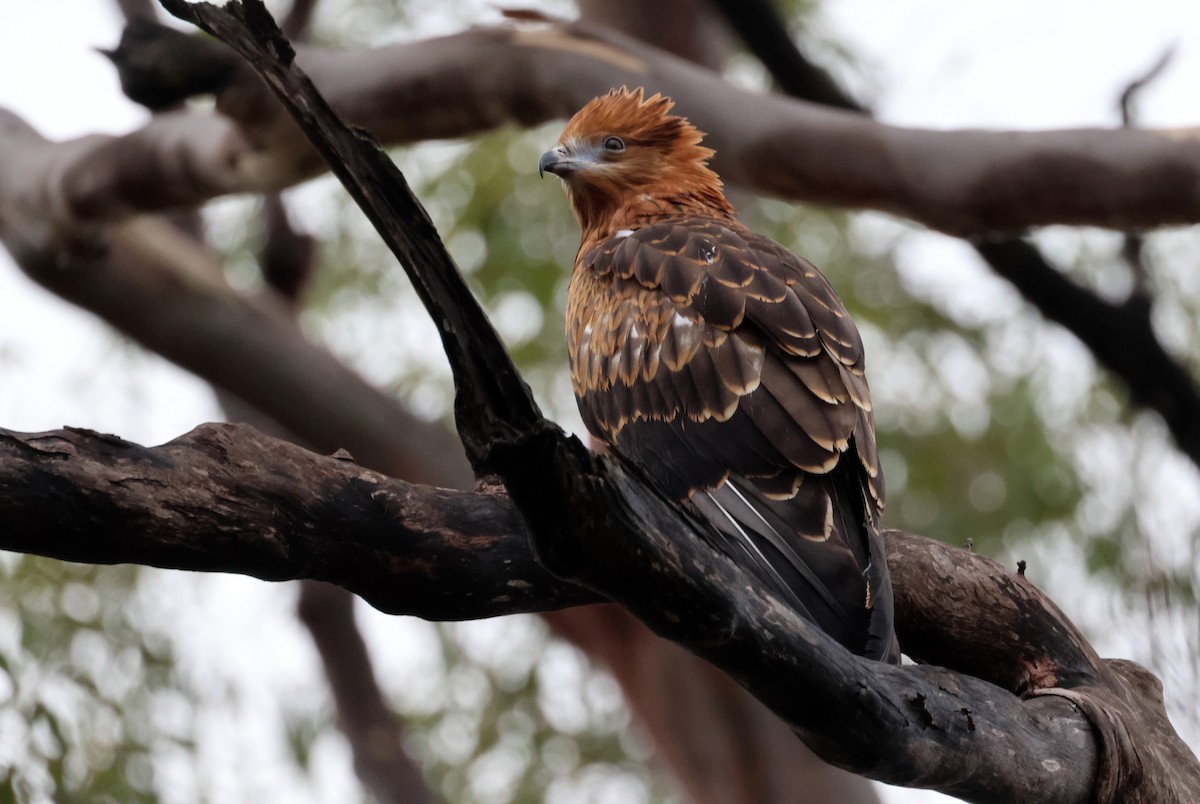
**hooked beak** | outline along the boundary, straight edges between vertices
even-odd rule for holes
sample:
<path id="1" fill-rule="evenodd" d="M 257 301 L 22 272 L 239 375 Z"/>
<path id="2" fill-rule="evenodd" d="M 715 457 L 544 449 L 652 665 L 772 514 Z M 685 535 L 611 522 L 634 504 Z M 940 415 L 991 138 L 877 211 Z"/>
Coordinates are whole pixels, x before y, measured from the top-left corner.
<path id="1" fill-rule="evenodd" d="M 546 172 L 561 176 L 570 172 L 569 166 L 571 161 L 566 158 L 565 150 L 561 145 L 542 154 L 539 161 L 539 177 L 543 177 Z"/>
<path id="2" fill-rule="evenodd" d="M 591 149 L 574 145 L 559 145 L 554 148 L 543 153 L 539 161 L 539 176 L 544 177 L 545 172 L 551 173 L 565 179 L 580 171 L 596 166 L 597 160 Z"/>

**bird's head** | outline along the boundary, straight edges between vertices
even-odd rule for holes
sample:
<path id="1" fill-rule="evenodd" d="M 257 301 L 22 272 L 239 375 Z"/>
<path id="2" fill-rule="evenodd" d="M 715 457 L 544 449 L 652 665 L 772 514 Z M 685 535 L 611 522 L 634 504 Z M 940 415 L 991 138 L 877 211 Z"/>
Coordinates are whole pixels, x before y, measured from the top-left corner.
<path id="1" fill-rule="evenodd" d="M 645 99 L 642 88 L 632 90 L 622 87 L 590 101 L 570 119 L 555 147 L 541 155 L 539 173 L 553 173 L 562 179 L 573 207 L 585 230 L 602 224 L 637 199 L 645 196 L 670 203 L 687 203 L 729 210 L 720 179 L 706 164 L 715 151 L 702 145 L 703 134 L 685 118 L 669 113 L 675 103 L 659 93 Z"/>

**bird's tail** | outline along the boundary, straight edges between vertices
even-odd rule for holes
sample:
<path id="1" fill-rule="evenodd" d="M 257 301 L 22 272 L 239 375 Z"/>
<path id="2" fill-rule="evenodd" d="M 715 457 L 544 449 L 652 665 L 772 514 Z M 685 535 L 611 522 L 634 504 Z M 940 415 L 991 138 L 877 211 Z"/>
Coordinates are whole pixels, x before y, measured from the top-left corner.
<path id="1" fill-rule="evenodd" d="M 898 662 L 899 652 L 893 629 L 893 601 L 883 544 L 860 480 L 841 464 L 828 475 L 807 475 L 795 497 L 785 500 L 772 499 L 759 490 L 750 479 L 732 475 L 718 488 L 695 493 L 691 504 L 720 534 L 725 552 L 753 569 L 759 580 L 783 596 L 800 613 L 853 652 L 879 661 Z"/>

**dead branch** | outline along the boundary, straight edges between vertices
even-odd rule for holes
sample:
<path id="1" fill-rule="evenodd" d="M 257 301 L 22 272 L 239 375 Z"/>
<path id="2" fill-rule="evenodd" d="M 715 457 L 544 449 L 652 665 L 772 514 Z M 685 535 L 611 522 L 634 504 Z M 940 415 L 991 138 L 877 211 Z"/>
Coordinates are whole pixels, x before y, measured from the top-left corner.
<path id="1" fill-rule="evenodd" d="M 272 581 L 313 578 L 345 587 L 382 611 L 445 620 L 485 617 L 595 600 L 596 596 L 557 581 L 531 558 L 508 555 L 496 532 L 523 532 L 519 514 L 500 497 L 411 485 L 365 469 L 349 459 L 322 457 L 294 445 L 268 438 L 243 425 L 206 425 L 174 441 L 150 449 L 82 429 L 23 435 L 1 430 L 0 531 L 4 548 L 71 561 L 102 564 L 129 563 L 188 570 L 234 572 Z M 393 518 L 404 512 L 401 527 Z"/>
<path id="2" fill-rule="evenodd" d="M 827 760 L 877 778 L 938 789 L 973 800 L 1074 801 L 1189 801 L 1200 791 L 1200 770 L 1167 722 L 1157 683 L 1127 663 L 1098 661 L 1069 621 L 1027 580 L 978 555 L 895 530 L 885 534 L 896 587 L 899 634 L 925 659 L 945 664 L 895 669 L 855 659 L 777 602 L 748 587 L 737 568 L 698 538 L 635 480 L 617 471 L 616 519 L 634 518 L 648 529 L 637 536 L 581 511 L 596 527 L 580 526 L 553 549 L 558 568 L 609 590 L 655 627 L 728 670 L 795 727 Z M 0 548 L 96 563 L 125 561 L 195 570 L 239 572 L 270 580 L 307 577 L 337 582 L 386 610 L 442 619 L 573 605 L 597 599 L 593 594 L 553 578 L 533 559 L 530 530 L 501 491 L 449 492 L 412 485 L 371 472 L 345 459 L 321 457 L 237 425 L 206 425 L 168 444 L 150 449 L 86 431 L 0 435 Z M 1110 795 L 1089 799 L 1093 777 Z M 579 484 L 603 483 L 594 472 L 577 475 Z M 995 637 L 999 642 L 981 662 L 977 651 Z"/>

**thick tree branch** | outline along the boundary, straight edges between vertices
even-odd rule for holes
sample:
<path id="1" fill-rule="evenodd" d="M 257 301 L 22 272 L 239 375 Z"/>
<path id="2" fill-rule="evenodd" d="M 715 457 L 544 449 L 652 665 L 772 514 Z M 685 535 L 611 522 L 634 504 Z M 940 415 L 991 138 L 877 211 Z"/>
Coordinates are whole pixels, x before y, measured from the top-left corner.
<path id="1" fill-rule="evenodd" d="M 1109 801 L 1190 800 L 1200 793 L 1200 768 L 1171 730 L 1161 705 L 1161 690 L 1139 668 L 1097 660 L 1073 626 L 1028 581 L 975 554 L 893 530 L 885 535 L 898 590 L 897 613 L 901 635 L 925 658 L 948 667 L 889 668 L 855 658 L 772 599 L 749 587 L 737 567 L 689 533 L 675 513 L 619 472 L 620 498 L 607 500 L 619 519 L 633 519 L 646 528 L 642 535 L 580 527 L 557 552 L 558 567 L 589 583 L 607 586 L 651 625 L 723 667 L 791 723 L 827 760 L 877 778 L 939 789 L 974 800 L 1087 801 L 1096 769 Z M 595 596 L 547 575 L 533 558 L 526 523 L 500 491 L 450 492 L 414 486 L 370 472 L 345 459 L 320 457 L 238 425 L 206 425 L 166 445 L 149 449 L 85 431 L 0 435 L 0 548 L 91 562 L 133 561 L 161 566 L 246 573 L 265 579 L 312 577 L 341 583 L 386 610 L 437 618 L 475 617 L 588 602 Z M 971 651 L 995 638 L 994 662 L 976 662 Z M 580 473 L 579 484 L 597 483 L 595 474 Z M 1101 753 L 1092 753 L 1095 727 Z M 981 677 L 954 672 L 957 664 Z"/>
<path id="2" fill-rule="evenodd" d="M 757 191 L 818 203 L 888 211 L 949 233 L 973 235 L 1059 223 L 1141 228 L 1200 220 L 1200 139 L 1194 131 L 1082 130 L 1031 132 L 918 130 L 885 125 L 852 113 L 737 89 L 712 73 L 599 27 L 577 23 L 474 30 L 453 36 L 352 54 L 301 49 L 301 62 L 342 114 L 389 144 L 470 135 L 512 123 L 526 126 L 569 115 L 587 100 L 615 84 L 641 85 L 668 93 L 707 132 L 718 153 L 715 166 L 728 181 Z M 262 89 L 240 81 L 221 94 L 222 108 L 243 125 L 195 112 L 161 117 L 129 136 L 76 141 L 53 194 L 71 202 L 57 207 L 56 227 L 78 225 L 78 215 L 111 215 L 172 205 L 194 205 L 222 193 L 263 190 L 296 182 L 321 169 L 320 162 L 279 112 L 261 104 Z M 186 66 L 190 54 L 172 47 Z"/>
<path id="3" fill-rule="evenodd" d="M 239 425 L 206 425 L 174 441 L 150 449 L 82 429 L 23 435 L 1 430 L 0 540 L 4 549 L 91 564 L 134 563 L 175 569 L 233 572 L 273 581 L 309 578 L 342 585 L 382 611 L 445 620 L 486 617 L 597 600 L 596 596 L 553 579 L 531 556 L 510 555 L 495 534 L 524 532 L 520 515 L 501 497 L 415 486 L 365 469 L 349 459 L 323 457 Z"/>

